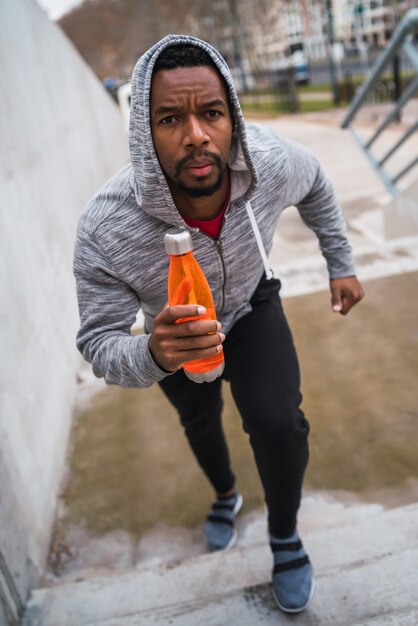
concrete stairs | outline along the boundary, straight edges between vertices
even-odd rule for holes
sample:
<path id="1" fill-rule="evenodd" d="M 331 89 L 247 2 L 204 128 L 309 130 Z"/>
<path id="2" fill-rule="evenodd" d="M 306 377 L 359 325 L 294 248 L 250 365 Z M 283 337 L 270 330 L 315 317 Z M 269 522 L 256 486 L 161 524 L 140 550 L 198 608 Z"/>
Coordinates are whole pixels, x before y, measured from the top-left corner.
<path id="1" fill-rule="evenodd" d="M 226 553 L 210 554 L 176 563 L 104 577 L 37 590 L 31 594 L 22 626 L 235 626 L 278 625 L 297 620 L 297 625 L 418 626 L 418 503 L 394 509 L 378 511 L 366 518 L 304 534 L 304 542 L 316 570 L 316 592 L 311 607 L 304 613 L 297 616 L 287 616 L 277 609 L 272 598 L 270 581 L 271 557 L 268 546 L 264 543 L 235 548 Z"/>

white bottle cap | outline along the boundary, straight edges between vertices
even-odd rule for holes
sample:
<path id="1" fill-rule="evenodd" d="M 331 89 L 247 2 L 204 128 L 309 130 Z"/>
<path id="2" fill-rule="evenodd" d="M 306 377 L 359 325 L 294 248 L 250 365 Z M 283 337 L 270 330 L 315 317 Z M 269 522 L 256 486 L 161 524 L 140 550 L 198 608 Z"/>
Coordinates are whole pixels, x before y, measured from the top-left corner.
<path id="1" fill-rule="evenodd" d="M 187 230 L 183 229 L 172 229 L 166 233 L 164 239 L 166 250 L 169 255 L 179 255 L 184 254 L 193 250 L 193 246 L 192 239 L 190 234 Z"/>

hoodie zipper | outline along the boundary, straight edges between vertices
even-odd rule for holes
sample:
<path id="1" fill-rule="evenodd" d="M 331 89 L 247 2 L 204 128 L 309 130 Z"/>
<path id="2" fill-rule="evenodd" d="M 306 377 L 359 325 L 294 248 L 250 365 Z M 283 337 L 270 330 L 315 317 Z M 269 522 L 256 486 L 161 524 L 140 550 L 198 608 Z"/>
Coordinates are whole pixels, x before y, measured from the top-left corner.
<path id="1" fill-rule="evenodd" d="M 226 270 L 224 258 L 223 253 L 223 248 L 219 238 L 214 241 L 216 249 L 219 255 L 221 263 L 222 271 L 221 297 L 221 305 L 217 312 L 219 313 L 223 311 L 225 305 L 226 295 Z M 227 219 L 227 212 L 225 212 L 222 223 L 220 235 Z M 228 212 L 229 206 L 227 210 Z"/>
<path id="2" fill-rule="evenodd" d="M 219 255 L 221 261 L 222 271 L 222 285 L 221 294 L 222 298 L 221 301 L 220 312 L 223 310 L 225 302 L 226 294 L 225 295 L 226 271 L 225 264 L 223 254 L 221 241 L 220 243 L 219 239 L 215 241 L 217 251 Z"/>
<path id="3" fill-rule="evenodd" d="M 219 240 L 214 240 L 207 234 L 197 228 L 193 228 L 189 230 L 197 232 L 211 240 L 214 244 L 217 252 L 219 256 L 221 263 L 222 272 L 221 291 L 221 306 L 216 308 L 217 313 L 221 312 L 224 307 L 226 296 L 226 270 L 225 263 L 223 255 L 222 246 L 221 242 Z M 222 226 L 222 228 L 224 224 L 226 219 L 225 215 Z"/>
<path id="4" fill-rule="evenodd" d="M 219 238 L 215 242 L 218 253 L 221 261 L 222 271 L 221 305 L 220 311 L 223 311 L 225 305 L 226 295 L 226 270 L 224 258 L 223 253 L 223 248 Z M 228 211 L 230 210 L 231 202 L 225 213 L 223 219 L 220 234 L 221 235 L 223 229 L 228 218 Z"/>

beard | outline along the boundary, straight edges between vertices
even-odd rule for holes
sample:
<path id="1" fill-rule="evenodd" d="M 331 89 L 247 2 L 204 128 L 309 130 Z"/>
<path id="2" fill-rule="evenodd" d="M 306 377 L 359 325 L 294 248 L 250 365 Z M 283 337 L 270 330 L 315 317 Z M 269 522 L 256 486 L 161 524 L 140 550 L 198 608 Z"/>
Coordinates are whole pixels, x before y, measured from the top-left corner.
<path id="1" fill-rule="evenodd" d="M 208 151 L 203 151 L 202 155 L 211 159 L 216 165 L 218 169 L 218 176 L 215 182 L 207 186 L 193 187 L 189 187 L 180 180 L 180 176 L 181 170 L 188 162 L 193 160 L 196 156 L 191 154 L 179 161 L 176 165 L 176 174 L 174 182 L 179 189 L 184 193 L 194 198 L 207 197 L 211 196 L 222 186 L 225 168 L 220 157 L 216 154 Z M 205 177 L 195 178 L 198 183 L 203 181 Z"/>
<path id="2" fill-rule="evenodd" d="M 180 190 L 191 197 L 196 198 L 204 197 L 208 197 L 214 194 L 222 185 L 223 181 L 224 171 L 220 171 L 217 180 L 213 183 L 211 185 L 199 187 L 189 187 L 184 184 L 180 181 L 178 181 L 175 183 Z M 200 178 L 197 178 L 198 183 Z"/>

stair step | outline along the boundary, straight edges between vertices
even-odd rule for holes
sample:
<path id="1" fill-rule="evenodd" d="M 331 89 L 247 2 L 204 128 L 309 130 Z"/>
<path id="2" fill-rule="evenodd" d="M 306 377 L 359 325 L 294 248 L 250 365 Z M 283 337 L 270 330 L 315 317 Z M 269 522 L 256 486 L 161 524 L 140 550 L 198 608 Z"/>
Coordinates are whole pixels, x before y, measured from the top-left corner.
<path id="1" fill-rule="evenodd" d="M 273 603 L 270 584 L 271 556 L 267 545 L 256 545 L 220 554 L 210 554 L 177 564 L 90 580 L 34 591 L 22 626 L 122 626 L 169 624 L 173 626 L 219 626 L 225 623 L 256 624 L 285 623 Z M 316 572 L 317 592 L 311 610 L 297 619 L 299 624 L 363 624 L 380 615 L 389 620 L 395 612 L 408 616 L 408 611 L 418 609 L 417 579 L 418 563 L 418 504 L 390 510 L 352 526 L 317 530 L 303 538 Z"/>
<path id="2" fill-rule="evenodd" d="M 414 597 L 418 605 L 416 590 L 416 576 L 418 560 L 418 548 L 393 555 L 388 555 L 355 567 L 349 565 L 317 576 L 315 597 L 309 609 L 297 617 L 298 626 L 350 626 L 417 625 L 418 607 L 411 609 L 407 608 Z M 220 626 L 226 624 L 239 624 L 245 626 L 284 626 L 289 624 L 289 618 L 276 608 L 272 595 L 270 584 L 262 584 L 215 596 L 212 595 L 182 604 L 123 617 L 123 626 Z M 90 622 L 82 626 L 121 626 L 121 618 Z M 396 576 L 396 572 L 402 572 L 402 576 Z"/>
<path id="3" fill-rule="evenodd" d="M 369 620 L 358 623 L 353 626 L 417 626 L 418 622 L 418 609 L 412 611 L 393 613 L 390 615 L 376 617 Z"/>

